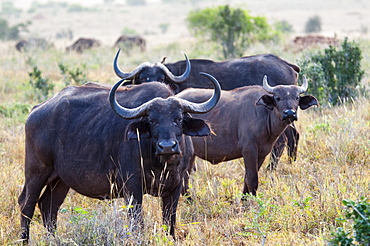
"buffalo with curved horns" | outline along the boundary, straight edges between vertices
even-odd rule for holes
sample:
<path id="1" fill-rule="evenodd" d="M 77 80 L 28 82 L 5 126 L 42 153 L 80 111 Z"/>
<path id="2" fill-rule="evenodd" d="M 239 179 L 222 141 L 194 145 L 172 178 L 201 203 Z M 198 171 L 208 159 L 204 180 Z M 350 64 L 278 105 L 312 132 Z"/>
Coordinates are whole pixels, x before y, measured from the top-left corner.
<path id="1" fill-rule="evenodd" d="M 308 84 L 305 77 L 303 77 L 303 86 L 289 85 L 278 85 L 274 87 L 270 86 L 267 81 L 267 75 L 263 79 L 263 86 L 247 86 L 228 91 L 222 91 L 221 98 L 217 106 L 211 111 L 199 117 L 210 123 L 215 134 L 206 138 L 201 138 L 193 137 L 194 152 L 196 156 L 206 160 L 213 164 L 238 158 L 243 157 L 245 167 L 244 184 L 243 193 L 256 195 L 258 184 L 258 171 L 267 155 L 271 152 L 272 147 L 280 136 L 290 124 L 297 120 L 297 113 L 298 107 L 304 110 L 314 105 L 318 105 L 316 98 L 310 95 L 299 96 L 307 90 Z M 202 101 L 210 96 L 211 91 L 208 89 L 187 89 L 176 95 L 187 100 L 196 101 Z"/>
<path id="2" fill-rule="evenodd" d="M 25 241 L 29 241 L 29 228 L 37 202 L 40 209 L 44 225 L 51 233 L 56 227 L 58 211 L 70 188 L 85 196 L 100 199 L 124 198 L 126 202 L 132 200 L 135 206 L 129 212 L 139 225 L 143 223 L 141 214 L 143 194 L 149 194 L 162 198 L 163 222 L 169 226 L 171 235 L 175 238 L 176 210 L 183 183 L 187 183 L 187 171 L 194 158 L 191 136 L 206 136 L 210 134 L 210 128 L 203 120 L 191 118 L 190 114 L 203 114 L 214 108 L 220 97 L 220 87 L 216 79 L 207 74 L 202 74 L 212 81 L 215 87 L 213 95 L 198 104 L 175 96 L 170 88 L 162 83 L 148 83 L 131 88 L 120 87 L 122 80 L 115 84 L 112 89 L 101 86 L 71 86 L 64 89 L 45 102 L 34 107 L 27 120 L 25 128 L 26 132 L 25 183 L 18 200 L 21 211 L 21 238 Z"/>
<path id="3" fill-rule="evenodd" d="M 113 47 L 116 48 L 118 48 L 122 46 L 123 48 L 130 49 L 134 48 L 135 46 L 139 47 L 141 52 L 144 52 L 146 48 L 146 40 L 142 37 L 137 35 L 131 36 L 125 35 L 121 35 L 116 41 Z"/>
<path id="4" fill-rule="evenodd" d="M 191 72 L 191 64 L 186 54 L 184 55 L 186 60 L 185 61 L 185 66 L 182 74 L 175 76 L 163 63 L 159 62 L 155 63 L 145 62 L 140 65 L 132 71 L 127 73 L 122 71 L 119 67 L 117 61 L 119 56 L 120 50 L 118 50 L 114 59 L 113 66 L 114 64 L 114 70 L 117 76 L 128 81 L 122 85 L 135 84 L 140 84 L 148 82 L 154 82 L 152 81 L 162 82 L 167 84 L 175 91 L 173 92 L 178 92 L 177 88 L 179 84 L 183 83 L 189 76 Z"/>
<path id="5" fill-rule="evenodd" d="M 200 75 L 199 77 L 199 72 L 206 72 L 211 74 L 217 78 L 223 90 L 230 90 L 244 86 L 255 85 L 262 85 L 263 76 L 267 75 L 272 86 L 279 85 L 296 85 L 300 70 L 299 66 L 288 62 L 272 54 L 262 54 L 233 59 L 220 62 L 202 59 L 190 59 L 192 69 L 183 81 L 175 84 L 170 80 L 165 78 L 164 74 L 169 72 L 175 76 L 181 74 L 189 65 L 188 59 L 174 63 L 162 64 L 157 66 L 151 65 L 142 65 L 130 73 L 125 73 L 120 70 L 117 63 L 119 52 L 118 51 L 114 60 L 114 70 L 117 76 L 128 80 L 124 85 L 156 81 L 164 81 L 170 84 L 173 89 L 177 93 L 187 88 L 212 88 L 212 84 Z M 299 134 L 293 125 L 287 128 L 285 132 L 279 138 L 272 151 L 270 167 L 272 170 L 276 167 L 283 152 L 284 148 L 287 144 L 289 157 L 291 161 L 296 160 L 297 148 L 299 138 Z"/>
<path id="6" fill-rule="evenodd" d="M 78 53 L 82 53 L 86 50 L 96 47 L 100 47 L 101 46 L 101 42 L 99 40 L 91 38 L 79 38 L 71 45 L 65 48 L 67 52 L 72 51 L 74 51 Z"/>

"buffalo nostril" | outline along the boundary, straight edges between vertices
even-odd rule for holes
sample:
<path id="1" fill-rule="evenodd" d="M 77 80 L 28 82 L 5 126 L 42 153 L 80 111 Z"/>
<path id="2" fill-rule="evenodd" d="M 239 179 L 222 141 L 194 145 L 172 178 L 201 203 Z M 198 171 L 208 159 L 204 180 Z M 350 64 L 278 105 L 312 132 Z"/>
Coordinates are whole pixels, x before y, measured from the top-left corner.
<path id="1" fill-rule="evenodd" d="M 171 140 L 164 140 L 166 141 L 162 141 L 158 142 L 157 146 L 157 150 L 158 154 L 173 154 L 178 152 L 179 150 L 177 141 Z"/>
<path id="2" fill-rule="evenodd" d="M 293 119 L 293 120 L 297 119 L 297 114 L 295 110 L 291 109 L 287 110 L 286 109 L 283 113 L 283 115 L 282 120 L 289 119 Z"/>

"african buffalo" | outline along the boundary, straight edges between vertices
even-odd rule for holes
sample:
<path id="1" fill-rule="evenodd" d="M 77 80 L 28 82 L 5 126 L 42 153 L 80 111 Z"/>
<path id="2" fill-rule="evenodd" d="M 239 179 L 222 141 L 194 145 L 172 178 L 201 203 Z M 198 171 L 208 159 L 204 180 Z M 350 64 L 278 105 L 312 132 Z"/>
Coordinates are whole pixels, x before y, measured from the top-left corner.
<path id="1" fill-rule="evenodd" d="M 38 49 L 45 50 L 53 46 L 53 44 L 42 38 L 29 38 L 27 39 L 22 39 L 17 41 L 15 45 L 15 47 L 19 52 L 26 51 L 33 49 Z"/>
<path id="2" fill-rule="evenodd" d="M 71 45 L 66 48 L 66 50 L 67 52 L 72 51 L 76 51 L 77 53 L 81 53 L 85 50 L 101 46 L 101 42 L 99 40 L 91 38 L 79 38 Z"/>
<path id="3" fill-rule="evenodd" d="M 155 81 L 159 82 L 163 82 L 167 84 L 176 92 L 179 84 L 184 82 L 189 76 L 191 72 L 191 64 L 188 58 L 185 53 L 185 64 L 184 68 L 183 73 L 181 73 L 177 76 L 173 75 L 161 62 L 153 63 L 145 62 L 140 65 L 131 72 L 128 73 L 122 72 L 117 63 L 118 57 L 121 50 L 118 50 L 114 59 L 114 70 L 117 76 L 128 81 L 123 84 L 124 85 L 137 84 L 141 84 L 147 82 L 151 82 Z"/>
<path id="4" fill-rule="evenodd" d="M 195 103 L 176 97 L 166 84 L 154 82 L 128 88 L 119 88 L 123 80 L 115 84 L 111 90 L 102 86 L 71 86 L 64 89 L 45 102 L 33 108 L 27 120 L 25 128 L 26 134 L 25 184 L 18 200 L 21 210 L 21 236 L 24 241 L 28 241 L 30 224 L 37 202 L 40 209 L 44 225 L 51 232 L 55 229 L 58 211 L 70 188 L 85 196 L 100 199 L 124 198 L 127 203 L 132 198 L 135 205 L 129 214 L 135 218 L 138 224 L 142 223 L 141 211 L 143 194 L 147 193 L 162 198 L 163 220 L 170 228 L 170 234 L 174 237 L 177 204 L 182 186 L 187 177 L 186 172 L 193 160 L 193 148 L 190 136 L 206 136 L 210 134 L 210 127 L 202 120 L 192 118 L 189 113 L 198 114 L 206 113 L 216 105 L 220 96 L 220 87 L 216 79 L 207 74 L 203 74 L 213 81 L 215 88 L 213 96 L 201 103 Z"/>
<path id="5" fill-rule="evenodd" d="M 206 138 L 201 138 L 193 137 L 194 152 L 196 156 L 209 161 L 213 164 L 238 158 L 243 157 L 245 166 L 244 186 L 243 193 L 256 195 L 258 184 L 258 171 L 267 155 L 271 152 L 272 147 L 280 135 L 291 124 L 297 119 L 297 110 L 299 106 L 303 111 L 313 105 L 318 105 L 317 101 L 312 95 L 303 96 L 299 96 L 306 91 L 308 85 L 305 77 L 303 78 L 304 82 L 301 87 L 294 85 L 278 85 L 272 88 L 267 81 L 267 75 L 263 79 L 263 86 L 247 86 L 228 91 L 222 91 L 220 100 L 218 104 L 212 111 L 199 117 L 211 124 L 212 129 L 215 134 Z M 196 102 L 202 101 L 210 96 L 211 91 L 206 89 L 187 89 L 178 94 L 178 97 Z"/>
<path id="6" fill-rule="evenodd" d="M 121 35 L 117 40 L 114 45 L 113 47 L 116 48 L 124 48 L 131 49 L 135 47 L 139 47 L 142 53 L 143 52 L 144 52 L 146 48 L 146 41 L 143 37 L 139 36 L 133 36 Z"/>
<path id="7" fill-rule="evenodd" d="M 272 54 L 263 54 L 245 57 L 219 62 L 215 62 L 210 60 L 196 59 L 190 59 L 192 68 L 188 76 L 183 82 L 174 84 L 169 80 L 164 79 L 165 70 L 167 74 L 167 68 L 173 75 L 178 75 L 182 73 L 188 65 L 188 61 L 179 61 L 174 63 L 154 65 L 146 64 L 145 66 L 141 65 L 130 73 L 125 73 L 120 70 L 117 63 L 119 52 L 118 51 L 114 60 L 114 70 L 117 76 L 128 80 L 125 84 L 137 84 L 154 81 L 163 81 L 170 84 L 175 91 L 177 93 L 187 88 L 212 88 L 210 83 L 199 75 L 199 72 L 206 72 L 211 74 L 217 78 L 223 90 L 231 90 L 239 87 L 253 85 L 262 85 L 263 76 L 268 75 L 270 86 L 281 85 L 296 85 L 300 70 L 299 66 L 290 63 Z M 295 160 L 299 135 L 294 126 L 289 126 L 279 139 L 273 149 L 270 167 L 271 169 L 275 168 L 285 147 L 287 141 L 289 160 Z"/>

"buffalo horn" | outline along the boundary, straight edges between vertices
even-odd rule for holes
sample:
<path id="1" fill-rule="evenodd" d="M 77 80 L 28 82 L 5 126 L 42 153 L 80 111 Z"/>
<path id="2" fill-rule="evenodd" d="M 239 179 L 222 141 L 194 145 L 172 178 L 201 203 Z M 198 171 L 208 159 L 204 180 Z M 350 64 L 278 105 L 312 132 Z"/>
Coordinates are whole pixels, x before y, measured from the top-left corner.
<path id="1" fill-rule="evenodd" d="M 221 94 L 221 88 L 217 80 L 212 76 L 208 74 L 204 73 L 200 73 L 200 74 L 209 78 L 213 82 L 215 89 L 212 97 L 205 102 L 201 103 L 196 103 L 192 102 L 179 98 L 177 98 L 182 106 L 184 112 L 193 113 L 205 113 L 209 111 L 215 107 L 220 98 Z M 112 108 L 115 112 L 123 118 L 128 119 L 132 119 L 140 117 L 145 115 L 148 105 L 150 105 L 155 98 L 135 108 L 131 109 L 125 108 L 118 104 L 115 95 L 117 89 L 122 84 L 124 80 L 122 79 L 114 85 L 110 91 L 109 96 L 109 101 Z"/>
<path id="2" fill-rule="evenodd" d="M 112 108 L 115 112 L 123 118 L 128 119 L 132 119 L 140 117 L 144 115 L 145 115 L 146 110 L 147 106 L 147 102 L 138 107 L 132 109 L 121 107 L 123 106 L 119 105 L 116 99 L 115 95 L 116 91 L 120 86 L 123 83 L 124 79 L 122 79 L 113 86 L 110 91 L 109 96 L 109 101 Z"/>
<path id="3" fill-rule="evenodd" d="M 200 74 L 209 78 L 212 82 L 214 86 L 214 92 L 211 98 L 206 101 L 207 102 L 199 103 L 189 102 L 189 101 L 182 99 L 181 101 L 184 111 L 190 113 L 205 113 L 209 111 L 216 106 L 216 105 L 220 98 L 221 94 L 221 88 L 218 82 L 212 75 L 205 73 L 201 72 Z"/>
<path id="4" fill-rule="evenodd" d="M 131 72 L 129 73 L 125 73 L 121 71 L 118 65 L 117 60 L 118 62 L 118 58 L 120 51 L 120 49 L 119 49 L 116 54 L 113 65 L 114 65 L 114 70 L 117 76 L 123 79 L 131 79 L 135 77 L 136 75 L 136 74 L 140 73 L 143 68 L 146 67 L 150 66 L 150 63 L 147 62 L 143 63 Z"/>
<path id="5" fill-rule="evenodd" d="M 299 90 L 300 94 L 302 93 L 305 93 L 306 92 L 308 87 L 308 83 L 306 78 L 303 74 L 303 83 L 301 87 L 300 85 L 300 92 Z"/>
<path id="6" fill-rule="evenodd" d="M 274 88 L 269 85 L 267 80 L 267 76 L 266 74 L 263 78 L 263 89 L 269 93 L 273 94 L 274 92 Z"/>
<path id="7" fill-rule="evenodd" d="M 176 76 L 171 73 L 166 66 L 162 64 L 164 61 L 163 59 L 161 63 L 154 64 L 157 66 L 161 68 L 166 75 L 168 79 L 172 82 L 176 83 L 180 83 L 186 80 L 190 74 L 191 66 L 190 62 L 186 54 L 185 53 L 186 63 L 186 69 L 184 73 L 182 75 Z M 150 63 L 146 62 L 143 63 L 131 72 L 130 73 L 126 73 L 122 72 L 118 65 L 118 57 L 120 52 L 120 48 L 117 52 L 113 62 L 114 70 L 117 76 L 123 79 L 131 79 L 135 77 L 138 73 L 140 73 L 143 68 L 152 66 Z"/>
<path id="8" fill-rule="evenodd" d="M 191 65 L 189 60 L 186 54 L 184 54 L 186 61 L 186 67 L 185 72 L 181 75 L 177 76 L 173 75 L 171 71 L 164 65 L 163 66 L 163 62 L 155 64 L 159 67 L 164 71 L 167 77 L 167 78 L 171 81 L 169 82 L 180 83 L 184 81 L 189 77 L 191 69 Z"/>

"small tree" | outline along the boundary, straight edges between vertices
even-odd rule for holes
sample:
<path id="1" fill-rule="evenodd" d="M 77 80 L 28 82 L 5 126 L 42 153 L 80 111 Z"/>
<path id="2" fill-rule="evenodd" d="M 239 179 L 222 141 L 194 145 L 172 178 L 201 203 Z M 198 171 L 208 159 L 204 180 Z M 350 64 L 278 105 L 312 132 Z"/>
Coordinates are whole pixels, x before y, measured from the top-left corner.
<path id="1" fill-rule="evenodd" d="M 341 49 L 331 46 L 324 50 L 324 54 L 320 52 L 313 55 L 301 63 L 302 72 L 301 73 L 306 75 L 312 81 L 307 92 L 314 95 L 323 103 L 328 102 L 332 104 L 336 104 L 340 102 L 340 98 L 346 98 L 357 97 L 362 90 L 365 94 L 364 88 L 361 87 L 361 79 L 363 78 L 364 72 L 361 68 L 362 51 L 355 42 L 349 42 L 347 37 L 345 38 L 341 45 Z"/>
<path id="2" fill-rule="evenodd" d="M 312 16 L 314 17 L 310 17 L 306 23 L 305 28 L 305 32 L 308 33 L 320 32 L 321 30 L 321 20 L 320 16 Z"/>
<path id="3" fill-rule="evenodd" d="M 189 29 L 193 31 L 195 35 L 202 36 L 220 44 L 225 58 L 231 58 L 243 55 L 243 52 L 247 46 L 256 41 L 261 41 L 270 40 L 277 36 L 270 27 L 265 17 L 253 17 L 249 15 L 247 11 L 240 9 L 235 9 L 231 8 L 227 5 L 214 8 L 208 8 L 201 10 L 191 11 L 188 15 L 187 20 Z"/>
<path id="4" fill-rule="evenodd" d="M 75 67 L 75 69 L 69 67 L 69 66 L 62 64 L 64 63 L 59 63 L 58 66 L 62 75 L 63 75 L 63 80 L 66 86 L 73 85 L 71 84 L 80 85 L 86 83 L 87 79 L 86 68 L 86 64 L 82 63 L 82 68 L 78 67 Z"/>
<path id="5" fill-rule="evenodd" d="M 31 22 L 21 23 L 13 26 L 9 26 L 8 21 L 5 19 L 0 18 L 0 40 L 15 40 L 20 38 L 19 33 L 22 31 L 26 32 L 28 31 L 27 29 Z"/>
<path id="6" fill-rule="evenodd" d="M 37 66 L 33 66 L 33 71 L 29 73 L 30 80 L 29 81 L 30 84 L 34 90 L 36 99 L 39 101 L 42 101 L 46 99 L 51 91 L 53 90 L 54 86 L 54 84 L 50 83 L 48 79 L 42 77 L 42 73 L 38 68 Z"/>

